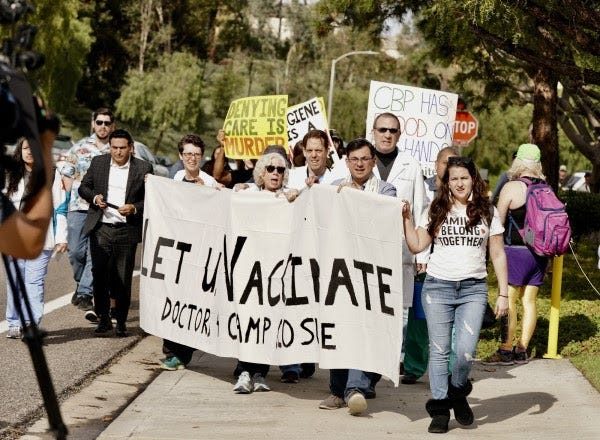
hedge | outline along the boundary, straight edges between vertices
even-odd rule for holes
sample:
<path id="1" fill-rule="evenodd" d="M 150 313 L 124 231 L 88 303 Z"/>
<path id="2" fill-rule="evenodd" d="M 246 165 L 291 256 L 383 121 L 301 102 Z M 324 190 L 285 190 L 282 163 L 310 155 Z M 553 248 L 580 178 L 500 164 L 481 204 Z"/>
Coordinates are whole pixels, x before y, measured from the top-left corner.
<path id="1" fill-rule="evenodd" d="M 600 194 L 596 193 L 591 193 L 572 191 L 559 192 L 559 198 L 565 203 L 570 222 L 572 229 L 572 237 L 576 242 L 584 235 L 600 230 Z"/>

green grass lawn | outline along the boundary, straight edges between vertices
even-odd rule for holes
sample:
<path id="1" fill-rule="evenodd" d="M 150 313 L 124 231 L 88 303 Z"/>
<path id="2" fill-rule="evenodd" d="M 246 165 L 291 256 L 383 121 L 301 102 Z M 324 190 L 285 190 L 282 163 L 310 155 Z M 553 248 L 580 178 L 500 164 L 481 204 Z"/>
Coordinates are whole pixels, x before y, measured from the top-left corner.
<path id="1" fill-rule="evenodd" d="M 600 297 L 589 284 L 576 262 L 572 253 L 568 253 L 563 258 L 562 297 L 560 305 L 557 353 L 570 360 L 575 367 L 579 369 L 595 388 L 600 391 Z M 548 352 L 548 338 L 552 281 L 549 274 L 540 290 L 537 301 L 538 309 L 537 326 L 529 347 L 531 357 L 541 357 Z M 598 258 L 597 254 L 598 240 L 593 238 L 582 239 L 574 248 L 580 264 L 594 286 L 600 291 L 600 271 L 597 266 Z M 478 350 L 478 357 L 484 358 L 493 353 L 498 347 L 500 339 L 499 325 L 492 329 L 482 330 Z M 490 304 L 494 306 L 497 294 L 496 280 L 490 264 Z"/>

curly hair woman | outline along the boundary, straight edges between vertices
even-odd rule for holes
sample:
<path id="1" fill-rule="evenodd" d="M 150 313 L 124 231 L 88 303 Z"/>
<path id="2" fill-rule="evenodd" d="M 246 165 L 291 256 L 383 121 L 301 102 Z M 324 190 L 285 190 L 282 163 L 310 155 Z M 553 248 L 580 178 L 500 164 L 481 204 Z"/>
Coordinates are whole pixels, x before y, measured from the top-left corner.
<path id="1" fill-rule="evenodd" d="M 415 219 L 419 222 L 415 228 L 408 202 L 404 201 L 403 220 L 407 245 L 411 252 L 417 253 L 433 245 L 422 293 L 422 302 L 425 312 L 429 336 L 429 376 L 432 398 L 426 403 L 426 409 L 432 418 L 428 432 L 443 433 L 448 431 L 450 409 L 454 410 L 455 419 L 462 425 L 473 424 L 474 416 L 466 398 L 473 389 L 468 377 L 474 359 L 482 321 L 488 298 L 486 256 L 487 247 L 497 276 L 499 287 L 499 295 L 495 311 L 498 316 L 508 314 L 508 294 L 506 258 L 503 245 L 503 229 L 498 212 L 491 204 L 487 197 L 486 185 L 472 160 L 466 157 L 449 157 L 442 184 L 430 206 L 428 219 Z M 448 371 L 453 327 L 455 328 L 455 358 L 450 375 Z"/>

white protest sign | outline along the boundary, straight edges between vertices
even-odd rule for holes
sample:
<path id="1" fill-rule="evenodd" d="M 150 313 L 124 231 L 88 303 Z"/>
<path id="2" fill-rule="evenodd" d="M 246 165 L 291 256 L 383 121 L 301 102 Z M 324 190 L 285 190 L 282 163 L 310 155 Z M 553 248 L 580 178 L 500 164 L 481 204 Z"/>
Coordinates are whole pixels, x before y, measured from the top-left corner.
<path id="1" fill-rule="evenodd" d="M 146 188 L 140 303 L 140 325 L 146 332 L 220 356 L 238 358 L 246 361 L 279 365 L 317 361 L 321 368 L 354 368 L 382 373 L 397 383 L 402 335 L 402 241 L 401 204 L 394 198 L 348 189 L 337 193 L 334 186 L 316 185 L 305 191 L 293 204 L 268 192 L 237 192 L 214 189 L 149 175 Z"/>
<path id="2" fill-rule="evenodd" d="M 387 112 L 392 113 L 400 119 L 401 136 L 398 145 L 400 151 L 407 151 L 420 163 L 425 174 L 429 176 L 435 173 L 434 163 L 440 150 L 452 145 L 458 95 L 454 93 L 375 81 L 371 81 L 370 88 L 366 126 L 366 132 L 372 138 L 373 123 L 377 115 Z"/>
<path id="3" fill-rule="evenodd" d="M 316 97 L 302 103 L 288 107 L 286 115 L 288 134 L 288 145 L 292 148 L 297 142 L 301 141 L 308 132 L 315 129 L 322 130 L 328 133 L 328 127 L 322 99 Z"/>

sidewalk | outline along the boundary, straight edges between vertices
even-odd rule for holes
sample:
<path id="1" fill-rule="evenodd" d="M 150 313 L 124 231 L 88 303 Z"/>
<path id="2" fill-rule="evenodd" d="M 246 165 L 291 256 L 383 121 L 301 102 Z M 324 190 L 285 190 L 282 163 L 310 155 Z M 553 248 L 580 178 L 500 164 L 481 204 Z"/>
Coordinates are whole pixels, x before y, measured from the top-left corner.
<path id="1" fill-rule="evenodd" d="M 273 366 L 267 379 L 273 392 L 237 395 L 232 392 L 234 360 L 196 352 L 189 369 L 157 374 L 154 368 L 159 357 L 161 339 L 147 336 L 138 346 L 111 368 L 108 374 L 97 378 L 90 386 L 62 404 L 63 417 L 71 432 L 70 438 L 95 438 L 102 426 L 111 421 L 111 409 L 104 406 L 111 401 L 126 401 L 117 388 L 120 383 L 130 394 L 148 380 L 153 380 L 97 438 L 105 440 L 122 439 L 303 439 L 419 439 L 435 436 L 426 432 L 430 420 L 423 407 L 429 396 L 428 379 L 422 378 L 416 385 L 400 385 L 397 389 L 388 381 L 379 382 L 376 400 L 369 400 L 368 412 L 362 417 L 351 417 L 345 409 L 330 411 L 318 409 L 318 403 L 328 395 L 328 371 L 318 370 L 313 378 L 294 384 L 279 383 L 280 372 Z M 505 367 L 487 367 L 477 363 L 472 370 L 474 390 L 469 398 L 476 420 L 472 427 L 462 427 L 452 419 L 445 439 L 471 438 L 484 439 L 512 438 L 551 439 L 600 439 L 600 395 L 567 360 L 535 360 L 526 365 Z M 23 439 L 39 438 L 48 422 L 40 420 Z"/>

